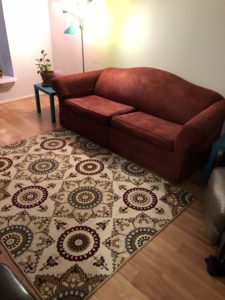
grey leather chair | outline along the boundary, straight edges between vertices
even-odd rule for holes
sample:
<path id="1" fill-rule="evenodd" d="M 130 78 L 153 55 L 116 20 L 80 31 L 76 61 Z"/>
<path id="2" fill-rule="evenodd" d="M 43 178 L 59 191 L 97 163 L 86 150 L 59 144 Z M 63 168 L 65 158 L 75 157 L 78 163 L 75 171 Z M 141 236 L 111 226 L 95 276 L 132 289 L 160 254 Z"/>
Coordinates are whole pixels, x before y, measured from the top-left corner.
<path id="1" fill-rule="evenodd" d="M 212 245 L 217 245 L 221 248 L 221 243 L 224 243 L 225 231 L 225 167 L 217 167 L 213 169 L 213 170 L 210 176 L 204 198 L 205 204 L 205 216 L 207 227 L 207 231 L 209 240 Z"/>
<path id="2" fill-rule="evenodd" d="M 35 299 L 31 294 L 22 284 L 15 274 L 9 268 L 9 267 L 4 264 L 0 263 L 0 299 L 3 300 L 35 300 Z"/>

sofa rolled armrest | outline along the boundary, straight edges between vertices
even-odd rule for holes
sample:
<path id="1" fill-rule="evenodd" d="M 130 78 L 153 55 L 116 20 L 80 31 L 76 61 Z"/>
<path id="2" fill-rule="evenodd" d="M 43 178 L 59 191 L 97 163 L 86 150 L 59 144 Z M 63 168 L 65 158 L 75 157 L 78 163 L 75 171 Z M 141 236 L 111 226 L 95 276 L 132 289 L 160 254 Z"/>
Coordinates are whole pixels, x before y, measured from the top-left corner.
<path id="1" fill-rule="evenodd" d="M 100 70 L 96 71 L 92 71 L 83 73 L 68 75 L 55 79 L 52 82 L 52 86 L 55 90 L 60 101 L 61 100 L 62 100 L 70 98 L 79 97 L 90 95 L 94 93 L 95 85 L 102 71 L 103 70 Z"/>
<path id="2" fill-rule="evenodd" d="M 175 143 L 175 151 L 179 149 L 196 152 L 207 150 L 211 147 L 212 144 L 220 135 L 225 117 L 225 100 L 221 98 L 221 100 L 211 105 L 194 117 L 184 124 L 183 128 L 179 134 Z"/>

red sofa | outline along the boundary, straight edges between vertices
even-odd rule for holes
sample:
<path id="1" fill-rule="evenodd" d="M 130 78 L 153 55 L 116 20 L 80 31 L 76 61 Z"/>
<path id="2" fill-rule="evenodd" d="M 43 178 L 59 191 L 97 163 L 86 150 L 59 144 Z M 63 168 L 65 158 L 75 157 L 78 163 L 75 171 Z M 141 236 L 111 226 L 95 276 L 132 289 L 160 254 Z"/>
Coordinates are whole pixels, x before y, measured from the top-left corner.
<path id="1" fill-rule="evenodd" d="M 182 180 L 203 165 L 207 158 L 212 143 L 219 137 L 225 116 L 225 101 L 221 95 L 211 90 L 193 84 L 171 73 L 158 69 L 141 67 L 124 69 L 118 68 L 110 68 L 102 70 L 64 76 L 53 81 L 53 86 L 59 98 L 59 118 L 62 126 L 90 139 L 99 144 L 128 159 L 144 165 L 170 181 L 177 182 Z"/>

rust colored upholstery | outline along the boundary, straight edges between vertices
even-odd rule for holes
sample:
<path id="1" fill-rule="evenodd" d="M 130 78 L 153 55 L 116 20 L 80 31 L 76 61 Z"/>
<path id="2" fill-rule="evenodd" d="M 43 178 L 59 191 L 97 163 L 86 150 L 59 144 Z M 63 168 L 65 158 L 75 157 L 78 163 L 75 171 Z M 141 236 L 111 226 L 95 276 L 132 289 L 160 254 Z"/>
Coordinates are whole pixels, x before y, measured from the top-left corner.
<path id="1" fill-rule="evenodd" d="M 163 149 L 169 151 L 174 151 L 174 146 L 178 135 L 182 128 L 182 126 L 178 124 L 163 120 L 148 114 L 141 112 L 132 112 L 134 113 L 125 114 L 118 116 L 113 117 L 112 120 L 111 125 L 118 130 L 127 134 L 138 138 L 142 140 L 152 144 L 158 146 Z"/>
<path id="2" fill-rule="evenodd" d="M 92 95 L 91 96 L 87 96 L 80 98 L 74 98 L 65 100 L 65 105 L 71 106 L 70 107 L 70 109 L 74 111 L 76 113 L 97 122 L 105 124 L 109 124 L 111 120 L 112 117 L 116 115 L 125 114 L 131 112 L 135 110 L 135 108 L 131 106 L 106 99 L 98 96 Z"/>
<path id="3" fill-rule="evenodd" d="M 200 87 L 185 80 L 175 75 L 165 71 L 152 68 L 141 68 L 121 69 L 113 68 L 104 70 L 100 75 L 95 87 L 95 94 L 106 98 L 133 106 L 139 110 L 169 121 L 183 124 L 215 102 L 222 98 L 222 96 L 215 92 L 205 88 Z M 180 109 L 182 106 L 182 114 Z"/>
<path id="4" fill-rule="evenodd" d="M 214 91 L 193 84 L 171 73 L 162 70 L 151 68 L 130 68 L 126 69 L 116 68 L 107 69 L 65 76 L 53 80 L 53 86 L 59 98 L 59 116 L 61 125 L 80 134 L 94 141 L 131 160 L 144 165 L 170 181 L 177 182 L 182 180 L 203 165 L 207 158 L 212 143 L 219 137 L 225 117 L 225 101 L 221 95 Z"/>

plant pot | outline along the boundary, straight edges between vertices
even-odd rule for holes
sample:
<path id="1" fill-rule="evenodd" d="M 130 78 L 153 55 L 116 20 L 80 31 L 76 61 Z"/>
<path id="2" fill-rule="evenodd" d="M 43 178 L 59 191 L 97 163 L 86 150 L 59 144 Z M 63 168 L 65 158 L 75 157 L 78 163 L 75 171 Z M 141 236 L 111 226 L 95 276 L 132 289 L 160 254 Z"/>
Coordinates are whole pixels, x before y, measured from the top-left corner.
<path id="1" fill-rule="evenodd" d="M 42 78 L 43 82 L 42 85 L 48 87 L 52 86 L 51 85 L 51 82 L 54 76 L 54 71 L 49 71 L 45 72 L 41 72 L 40 74 Z"/>

